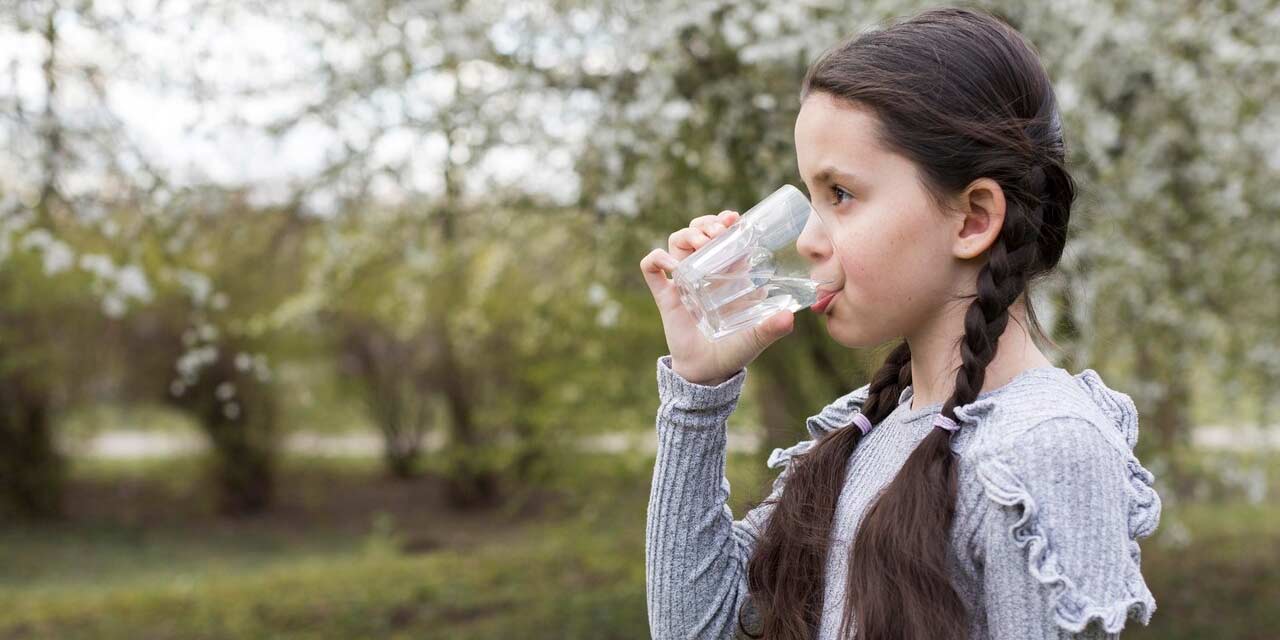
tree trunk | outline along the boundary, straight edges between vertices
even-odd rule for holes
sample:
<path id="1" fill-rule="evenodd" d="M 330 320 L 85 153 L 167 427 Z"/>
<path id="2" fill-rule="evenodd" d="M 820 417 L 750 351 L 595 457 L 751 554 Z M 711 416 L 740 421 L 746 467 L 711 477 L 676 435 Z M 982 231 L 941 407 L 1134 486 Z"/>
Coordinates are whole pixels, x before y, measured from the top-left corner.
<path id="1" fill-rule="evenodd" d="M 252 515 L 264 512 L 273 504 L 275 492 L 275 447 L 265 442 L 271 435 L 259 432 L 273 428 L 269 417 L 257 415 L 265 407 L 257 406 L 246 407 L 243 414 L 230 419 L 224 412 L 222 403 L 214 401 L 204 412 L 202 424 L 213 445 L 215 460 L 215 479 L 219 492 L 218 499 L 219 511 L 229 515 Z"/>
<path id="2" fill-rule="evenodd" d="M 1185 496 L 1190 494 L 1194 480 L 1179 462 L 1178 452 L 1184 451 L 1190 442 L 1191 422 L 1187 414 L 1190 402 L 1190 388 L 1186 378 L 1186 371 L 1177 365 L 1187 359 L 1182 354 L 1164 350 L 1157 352 L 1153 345 L 1170 344 L 1154 335 L 1137 346 L 1137 370 L 1145 380 L 1157 384 L 1160 392 L 1148 399 L 1149 409 L 1140 425 L 1148 436 L 1139 440 L 1140 456 L 1157 451 L 1167 456 L 1168 462 L 1169 484 L 1177 495 Z"/>
<path id="3" fill-rule="evenodd" d="M 787 447 L 809 437 L 805 428 L 805 418 L 818 413 L 827 404 L 861 384 L 854 375 L 841 374 L 841 370 L 856 371 L 858 354 L 847 353 L 844 360 L 832 355 L 833 347 L 819 319 L 810 312 L 802 311 L 796 315 L 793 333 L 765 352 L 749 367 L 759 382 L 757 388 L 764 430 L 761 446 L 763 454 L 779 447 Z"/>
<path id="4" fill-rule="evenodd" d="M 20 516 L 41 518 L 59 516 L 62 511 L 65 462 L 56 449 L 49 417 L 50 400 L 45 393 L 24 389 L 23 384 L 11 374 L 0 379 L 0 490 L 4 501 Z"/>
<path id="5" fill-rule="evenodd" d="M 482 439 L 473 420 L 471 400 L 464 373 L 457 360 L 447 329 L 442 328 L 438 333 L 442 354 L 441 373 L 438 377 L 450 414 L 449 437 L 444 454 L 447 465 L 446 489 L 448 502 L 456 508 L 463 509 L 494 505 L 498 500 L 498 484 L 496 475 L 489 465 L 489 458 L 484 450 Z"/>
<path id="6" fill-rule="evenodd" d="M 418 364 L 417 351 L 421 347 L 416 339 L 406 342 L 395 338 L 389 331 L 375 323 L 344 318 L 341 343 L 343 366 L 356 380 L 370 415 L 379 428 L 383 439 L 383 459 L 386 470 L 393 478 L 406 479 L 413 477 L 416 471 L 423 436 L 431 426 L 430 384 L 423 384 L 423 372 Z"/>
<path id="7" fill-rule="evenodd" d="M 209 439 L 213 457 L 213 485 L 218 490 L 217 501 L 219 510 L 226 515 L 244 516 L 262 513 L 273 504 L 275 493 L 277 390 L 268 383 L 259 380 L 250 372 L 242 372 L 237 369 L 230 354 L 240 351 L 234 344 L 222 344 L 217 360 L 198 373 L 198 380 L 178 396 L 166 395 L 171 404 L 193 416 Z M 229 397 L 218 391 L 224 383 L 234 391 Z"/>

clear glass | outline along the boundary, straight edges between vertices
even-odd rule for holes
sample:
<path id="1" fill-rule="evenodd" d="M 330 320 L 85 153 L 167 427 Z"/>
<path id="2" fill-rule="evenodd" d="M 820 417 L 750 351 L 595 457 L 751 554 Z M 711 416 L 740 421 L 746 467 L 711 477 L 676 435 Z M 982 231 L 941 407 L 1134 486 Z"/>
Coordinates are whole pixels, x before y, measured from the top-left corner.
<path id="1" fill-rule="evenodd" d="M 816 281 L 809 278 L 809 262 L 797 251 L 796 242 L 808 224 L 822 224 L 806 196 L 794 186 L 784 185 L 743 214 L 738 222 L 682 260 L 672 274 L 683 303 L 696 319 L 700 330 L 708 339 L 714 341 L 757 324 L 784 308 L 793 312 L 809 307 L 817 301 L 817 288 L 832 281 Z"/>

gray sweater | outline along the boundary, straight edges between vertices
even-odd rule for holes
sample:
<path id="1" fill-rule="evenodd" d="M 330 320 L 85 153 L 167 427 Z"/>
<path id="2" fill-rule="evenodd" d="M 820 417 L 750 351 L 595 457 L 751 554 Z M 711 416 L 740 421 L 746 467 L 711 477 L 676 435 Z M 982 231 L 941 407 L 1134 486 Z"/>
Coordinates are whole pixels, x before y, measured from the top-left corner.
<path id="1" fill-rule="evenodd" d="M 1141 573 L 1139 539 L 1155 531 L 1162 506 L 1151 475 L 1132 453 L 1138 435 L 1137 412 L 1130 397 L 1107 387 L 1092 368 L 1074 375 L 1058 367 L 1040 367 L 1023 371 L 1003 387 L 981 393 L 974 402 L 956 409 L 961 427 L 951 438 L 958 464 L 959 487 L 950 544 L 952 582 L 969 609 L 969 637 L 1007 639 L 1117 637 L 1129 616 L 1147 625 L 1156 605 Z M 671 370 L 669 354 L 658 359 L 657 455 L 647 516 L 646 539 L 647 604 L 651 634 L 656 638 L 730 638 L 737 632 L 737 613 L 747 599 L 746 564 L 773 507 L 763 503 L 736 521 L 726 503 L 730 488 L 724 473 L 727 420 L 736 407 L 748 370 L 714 387 L 690 383 Z M 832 551 L 826 560 L 825 596 L 819 639 L 836 639 L 843 606 L 849 548 L 865 510 L 931 428 L 942 402 L 911 410 L 912 387 L 905 388 L 895 410 L 866 436 L 851 456 L 835 516 Z M 809 438 L 787 449 L 774 449 L 766 464 L 781 471 L 771 488 L 775 497 L 785 490 L 789 460 L 827 432 L 848 427 L 868 395 L 866 385 L 835 400 L 805 422 Z M 749 604 L 745 615 L 750 621 L 755 611 Z"/>

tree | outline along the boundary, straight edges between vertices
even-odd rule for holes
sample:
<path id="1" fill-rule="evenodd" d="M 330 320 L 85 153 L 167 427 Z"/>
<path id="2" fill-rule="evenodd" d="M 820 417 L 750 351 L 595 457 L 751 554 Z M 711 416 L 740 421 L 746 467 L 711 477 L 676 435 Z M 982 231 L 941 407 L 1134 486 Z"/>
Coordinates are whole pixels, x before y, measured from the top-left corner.
<path id="1" fill-rule="evenodd" d="M 507 398 L 522 397 L 526 413 L 562 381 L 521 375 L 533 348 L 540 347 L 538 362 L 550 357 L 548 332 L 564 331 L 581 341 L 599 339 L 590 333 L 573 331 L 576 321 L 557 326 L 537 321 L 538 310 L 575 319 L 588 313 L 581 292 L 586 291 L 590 249 L 554 226 L 579 227 L 582 217 L 566 206 L 560 190 L 510 183 L 486 167 L 506 154 L 545 150 L 558 179 L 573 179 L 565 140 L 541 136 L 540 115 L 529 104 L 560 105 L 566 92 L 517 66 L 505 65 L 491 32 L 502 11 L 480 3 L 388 2 L 372 5 L 338 3 L 306 8 L 272 7 L 265 14 L 303 26 L 316 53 L 297 75 L 318 88 L 315 100 L 274 120 L 266 129 L 281 137 L 320 121 L 337 142 L 328 170 L 300 183 L 299 189 L 342 194 L 321 255 L 319 288 L 300 292 L 298 298 L 335 323 L 338 339 L 387 442 L 387 458 L 394 471 L 408 469 L 433 406 L 441 407 L 446 446 L 438 456 L 455 505 L 492 504 L 498 497 L 500 476 L 506 465 L 497 445 L 511 431 L 526 446 L 516 467 L 532 469 L 537 452 L 555 449 L 533 441 L 536 429 L 527 415 L 501 416 L 487 409 Z M 493 333 L 499 317 L 509 335 L 499 338 Z M 526 272 L 535 262 L 545 265 L 541 272 Z M 516 279 L 541 274 L 535 283 Z"/>
<path id="2" fill-rule="evenodd" d="M 124 57 L 124 38 L 112 19 L 87 5 L 46 1 L 0 3 L 0 36 L 22 43 L 2 62 L 10 80 L 0 94 L 0 134 L 13 161 L 0 176 L 0 339 L 1 438 L 6 500 L 26 514 L 49 515 L 60 511 L 63 464 L 53 434 L 54 419 L 73 399 L 88 375 L 84 356 L 70 357 L 96 341 L 95 331 L 108 319 L 122 315 L 131 304 L 147 303 L 153 294 L 147 274 L 127 252 L 102 251 L 104 245 L 128 246 L 124 236 L 138 229 L 117 227 L 113 213 L 138 201 L 144 183 L 157 184 L 156 175 L 130 139 L 120 136 L 122 124 L 111 112 L 104 87 L 104 67 Z M 97 51 L 87 51 L 81 42 L 63 35 L 67 32 L 97 34 Z"/>

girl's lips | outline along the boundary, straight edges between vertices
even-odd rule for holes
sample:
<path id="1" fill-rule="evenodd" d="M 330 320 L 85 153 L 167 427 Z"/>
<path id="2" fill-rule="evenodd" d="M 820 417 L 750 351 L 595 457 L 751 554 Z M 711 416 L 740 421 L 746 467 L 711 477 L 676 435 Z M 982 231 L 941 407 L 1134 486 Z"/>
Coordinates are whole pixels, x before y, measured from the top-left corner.
<path id="1" fill-rule="evenodd" d="M 820 314 L 825 312 L 826 309 L 833 300 L 838 292 L 833 292 L 822 295 L 811 307 L 813 311 Z"/>

